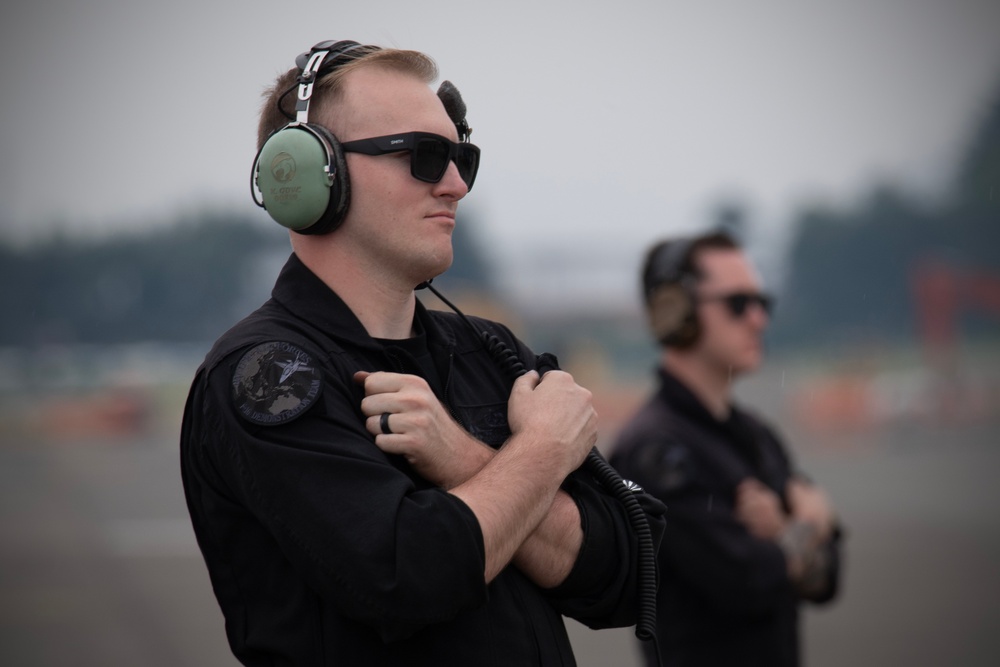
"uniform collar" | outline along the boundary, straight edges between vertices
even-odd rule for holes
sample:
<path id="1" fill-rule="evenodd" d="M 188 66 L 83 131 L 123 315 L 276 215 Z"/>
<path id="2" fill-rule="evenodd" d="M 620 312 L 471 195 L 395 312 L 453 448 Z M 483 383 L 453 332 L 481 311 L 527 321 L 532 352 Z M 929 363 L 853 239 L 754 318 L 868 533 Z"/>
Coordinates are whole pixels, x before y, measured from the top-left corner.
<path id="1" fill-rule="evenodd" d="M 272 297 L 279 303 L 297 316 L 331 336 L 347 339 L 357 344 L 375 344 L 364 327 L 343 300 L 317 276 L 293 253 L 289 258 L 279 274 L 272 291 Z"/>
<path id="2" fill-rule="evenodd" d="M 660 384 L 659 395 L 674 411 L 722 436 L 754 467 L 758 468 L 760 464 L 760 451 L 751 425 L 751 421 L 743 410 L 731 403 L 728 417 L 724 420 L 717 419 L 702 403 L 691 390 L 676 377 L 663 368 L 659 367 Z"/>
<path id="3" fill-rule="evenodd" d="M 713 428 L 728 430 L 732 428 L 734 423 L 742 420 L 742 411 L 735 405 L 730 403 L 729 416 L 723 420 L 717 419 L 687 386 L 679 379 L 661 366 L 657 368 L 660 380 L 659 393 L 675 410 L 684 414 L 688 417 Z"/>
<path id="4" fill-rule="evenodd" d="M 381 349 L 382 344 L 372 338 L 353 312 L 344 301 L 297 257 L 293 252 L 279 274 L 272 291 L 273 299 L 298 317 L 308 322 L 328 335 L 360 346 Z M 442 337 L 445 344 L 454 344 L 452 337 L 438 329 L 432 322 L 423 304 L 417 298 L 415 308 L 415 323 L 417 330 L 426 332 L 431 345 Z"/>

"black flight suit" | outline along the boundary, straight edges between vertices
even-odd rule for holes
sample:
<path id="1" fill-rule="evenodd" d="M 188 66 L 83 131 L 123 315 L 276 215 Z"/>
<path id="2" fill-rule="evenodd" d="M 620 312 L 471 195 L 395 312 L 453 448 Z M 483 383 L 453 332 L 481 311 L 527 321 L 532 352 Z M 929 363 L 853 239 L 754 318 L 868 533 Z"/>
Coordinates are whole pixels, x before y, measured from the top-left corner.
<path id="1" fill-rule="evenodd" d="M 726 421 L 716 420 L 684 384 L 660 368 L 660 388 L 622 430 L 609 462 L 626 478 L 636 482 L 667 505 L 667 526 L 659 553 L 658 638 L 665 667 L 715 666 L 722 667 L 793 667 L 799 664 L 798 611 L 800 597 L 787 577 L 785 556 L 777 543 L 754 538 L 734 516 L 735 489 L 741 480 L 753 476 L 779 494 L 787 512 L 784 489 L 794 471 L 787 452 L 770 428 L 735 405 Z M 824 591 L 812 600 L 823 603 L 833 598 L 838 587 L 840 530 L 827 548 L 831 566 Z M 647 648 L 647 664 L 656 664 Z"/>
<path id="2" fill-rule="evenodd" d="M 279 277 L 269 301 L 219 339 L 196 374 L 186 407 L 181 439 L 181 461 L 186 499 L 234 653 L 245 665 L 374 665 L 550 666 L 575 664 L 561 614 L 597 628 L 636 623 L 636 541 L 620 503 L 601 490 L 586 471 L 572 473 L 563 486 L 579 507 L 584 535 L 580 556 L 565 582 L 553 590 L 542 590 L 511 565 L 485 585 L 483 536 L 475 515 L 461 500 L 424 480 L 400 457 L 383 453 L 366 430 L 360 407 L 365 391 L 351 379 L 357 370 L 409 373 L 425 376 L 456 420 L 475 437 L 497 448 L 511 435 L 505 414 L 511 381 L 468 326 L 455 315 L 416 307 L 417 338 L 392 344 L 373 340 L 343 301 L 292 255 Z M 504 341 L 530 369 L 537 358 L 501 324 L 469 318 Z M 659 536 L 663 519 L 651 523 Z"/>

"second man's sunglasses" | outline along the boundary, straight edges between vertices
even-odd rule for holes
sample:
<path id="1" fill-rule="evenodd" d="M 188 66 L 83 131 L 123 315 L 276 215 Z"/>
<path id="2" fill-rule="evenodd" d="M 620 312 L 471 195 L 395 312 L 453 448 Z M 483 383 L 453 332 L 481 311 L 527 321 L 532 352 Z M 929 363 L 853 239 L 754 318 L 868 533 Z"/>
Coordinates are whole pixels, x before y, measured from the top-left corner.
<path id="1" fill-rule="evenodd" d="M 755 304 L 764 310 L 766 314 L 770 315 L 772 311 L 774 303 L 774 299 L 769 295 L 760 293 L 748 292 L 735 292 L 727 294 L 713 296 L 699 297 L 697 301 L 701 302 L 720 301 L 724 303 L 729 311 L 733 316 L 738 318 L 744 316 L 748 308 L 751 304 Z"/>
<path id="2" fill-rule="evenodd" d="M 470 143 L 457 143 L 439 135 L 422 132 L 410 132 L 351 141 L 342 143 L 342 149 L 346 152 L 352 152 L 375 156 L 404 151 L 410 151 L 410 170 L 413 177 L 424 182 L 433 183 L 440 182 L 448 168 L 449 162 L 454 161 L 461 177 L 471 192 L 478 171 L 480 156 L 480 148 Z"/>

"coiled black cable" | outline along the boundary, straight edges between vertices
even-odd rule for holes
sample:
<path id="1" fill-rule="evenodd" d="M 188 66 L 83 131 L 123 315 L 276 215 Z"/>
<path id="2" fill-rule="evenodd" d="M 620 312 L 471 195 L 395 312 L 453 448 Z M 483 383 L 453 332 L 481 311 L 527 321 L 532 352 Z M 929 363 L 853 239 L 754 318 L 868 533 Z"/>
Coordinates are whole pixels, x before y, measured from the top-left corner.
<path id="1" fill-rule="evenodd" d="M 629 523 L 636 536 L 638 544 L 638 613 L 635 634 L 639 640 L 656 642 L 656 603 L 657 583 L 656 556 L 651 533 L 645 514 L 635 495 L 638 487 L 626 482 L 611 465 L 606 462 L 597 449 L 593 448 L 588 454 L 584 465 L 600 484 L 614 496 L 624 506 Z M 486 331 L 479 330 L 459 309 L 427 282 L 420 287 L 426 287 L 439 299 L 459 316 L 482 340 L 485 348 L 512 381 L 526 373 L 527 369 L 512 350 L 496 336 Z M 555 357 L 544 353 L 542 362 L 550 361 L 549 369 L 556 369 Z"/>

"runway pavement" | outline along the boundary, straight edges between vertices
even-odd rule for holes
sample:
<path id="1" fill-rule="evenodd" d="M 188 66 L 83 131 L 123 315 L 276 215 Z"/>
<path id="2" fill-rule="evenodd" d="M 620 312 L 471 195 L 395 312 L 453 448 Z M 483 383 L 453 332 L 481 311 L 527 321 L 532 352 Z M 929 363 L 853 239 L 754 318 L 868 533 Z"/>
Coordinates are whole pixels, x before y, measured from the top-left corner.
<path id="1" fill-rule="evenodd" d="M 172 417 L 134 434 L 40 435 L 35 429 L 0 428 L 0 664 L 21 667 L 77 666 L 222 667 L 236 665 L 225 643 L 221 618 L 187 520 L 177 465 L 176 425 Z M 830 493 L 848 528 L 845 586 L 841 599 L 828 609 L 806 612 L 805 653 L 809 667 L 911 665 L 982 667 L 1000 665 L 1000 484 L 1000 425 L 994 421 L 961 426 L 897 425 L 888 431 L 844 435 L 797 448 L 799 460 Z M 632 629 L 594 632 L 569 623 L 580 666 L 638 666 Z"/>

